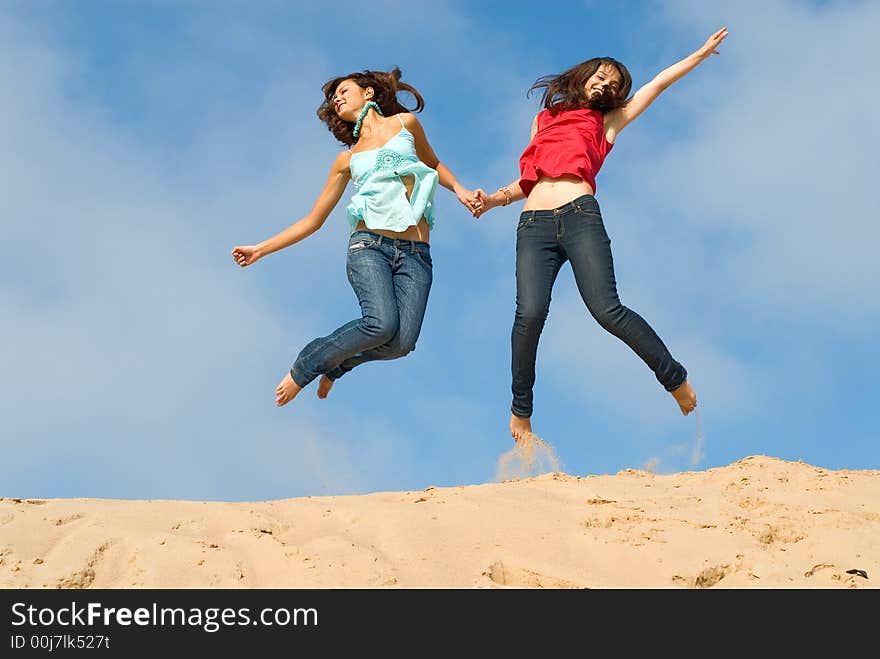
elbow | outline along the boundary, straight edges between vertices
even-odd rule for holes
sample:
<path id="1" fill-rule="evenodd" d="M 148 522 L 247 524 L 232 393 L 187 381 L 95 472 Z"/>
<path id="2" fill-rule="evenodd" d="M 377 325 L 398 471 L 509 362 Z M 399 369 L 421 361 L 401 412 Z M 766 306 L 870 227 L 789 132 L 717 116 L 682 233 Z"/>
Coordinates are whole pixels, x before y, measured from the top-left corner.
<path id="1" fill-rule="evenodd" d="M 308 236 L 314 233 L 322 227 L 326 218 L 322 218 L 310 215 L 302 219 L 300 224 L 304 237 Z"/>
<path id="2" fill-rule="evenodd" d="M 653 80 L 653 94 L 655 97 L 668 88 L 668 87 L 676 80 L 668 76 L 664 75 L 663 76 L 659 76 Z"/>
<path id="3" fill-rule="evenodd" d="M 322 218 L 313 218 L 307 223 L 306 227 L 308 235 L 310 235 L 318 231 L 323 225 L 325 223 L 326 217 Z"/>

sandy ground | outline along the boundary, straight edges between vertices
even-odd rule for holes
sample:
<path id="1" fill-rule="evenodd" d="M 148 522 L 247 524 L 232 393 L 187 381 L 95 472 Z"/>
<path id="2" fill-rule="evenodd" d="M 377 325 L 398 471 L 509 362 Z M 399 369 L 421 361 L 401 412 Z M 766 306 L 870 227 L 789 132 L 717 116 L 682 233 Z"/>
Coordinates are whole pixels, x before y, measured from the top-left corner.
<path id="1" fill-rule="evenodd" d="M 0 499 L 0 588 L 641 588 L 877 588 L 880 583 L 880 471 L 831 470 L 765 456 L 751 456 L 721 468 L 662 475 L 630 469 L 611 475 L 579 477 L 556 472 L 488 484 L 350 496 L 321 496 L 247 503 L 154 500 L 61 499 L 43 500 Z"/>

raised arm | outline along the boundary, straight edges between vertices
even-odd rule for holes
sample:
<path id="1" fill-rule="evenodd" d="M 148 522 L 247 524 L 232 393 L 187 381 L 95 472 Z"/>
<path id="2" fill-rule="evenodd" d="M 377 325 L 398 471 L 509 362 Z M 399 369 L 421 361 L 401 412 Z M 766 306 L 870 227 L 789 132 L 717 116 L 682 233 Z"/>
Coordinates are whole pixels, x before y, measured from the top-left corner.
<path id="1" fill-rule="evenodd" d="M 411 113 L 401 113 L 401 117 L 406 128 L 413 134 L 415 141 L 416 154 L 421 161 L 437 171 L 439 183 L 444 187 L 455 193 L 460 202 L 473 212 L 475 198 L 472 191 L 462 186 L 448 167 L 439 160 L 430 144 L 418 119 Z"/>
<path id="2" fill-rule="evenodd" d="M 232 251 L 233 258 L 242 267 L 250 265 L 265 256 L 301 241 L 309 236 L 321 227 L 340 199 L 350 179 L 349 165 L 351 156 L 350 151 L 342 151 L 332 164 L 327 182 L 310 212 L 302 218 L 274 236 L 256 245 L 234 247 Z"/>
<path id="3" fill-rule="evenodd" d="M 703 46 L 689 56 L 665 69 L 637 91 L 624 106 L 608 112 L 604 121 L 606 136 L 609 141 L 613 142 L 617 134 L 643 112 L 660 94 L 665 89 L 691 71 L 699 64 L 714 54 L 718 54 L 717 48 L 727 35 L 727 28 L 722 28 L 710 36 Z"/>

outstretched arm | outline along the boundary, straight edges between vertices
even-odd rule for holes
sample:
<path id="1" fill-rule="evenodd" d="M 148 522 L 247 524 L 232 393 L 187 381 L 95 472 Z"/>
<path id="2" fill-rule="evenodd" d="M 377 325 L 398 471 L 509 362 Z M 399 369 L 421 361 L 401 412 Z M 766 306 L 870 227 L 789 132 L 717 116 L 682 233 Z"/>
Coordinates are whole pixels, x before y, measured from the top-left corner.
<path id="1" fill-rule="evenodd" d="M 613 142 L 617 134 L 643 112 L 660 94 L 665 89 L 691 71 L 699 64 L 714 54 L 718 54 L 717 48 L 727 35 L 727 28 L 722 28 L 708 38 L 702 47 L 687 57 L 662 71 L 652 80 L 640 88 L 625 105 L 607 113 L 604 121 L 606 136 L 609 141 Z"/>
<path id="2" fill-rule="evenodd" d="M 455 193 L 460 202 L 467 207 L 469 211 L 473 212 L 475 198 L 472 191 L 462 186 L 449 168 L 439 160 L 428 141 L 423 128 L 417 118 L 411 113 L 401 113 L 405 127 L 414 135 L 416 152 L 419 159 L 424 163 L 437 171 L 439 183 L 444 187 Z"/>
<path id="3" fill-rule="evenodd" d="M 325 186 L 310 212 L 304 217 L 272 237 L 256 245 L 234 247 L 232 253 L 234 260 L 242 267 L 251 265 L 262 257 L 285 248 L 303 240 L 319 229 L 339 201 L 350 178 L 349 166 L 351 153 L 343 150 L 335 159 Z"/>

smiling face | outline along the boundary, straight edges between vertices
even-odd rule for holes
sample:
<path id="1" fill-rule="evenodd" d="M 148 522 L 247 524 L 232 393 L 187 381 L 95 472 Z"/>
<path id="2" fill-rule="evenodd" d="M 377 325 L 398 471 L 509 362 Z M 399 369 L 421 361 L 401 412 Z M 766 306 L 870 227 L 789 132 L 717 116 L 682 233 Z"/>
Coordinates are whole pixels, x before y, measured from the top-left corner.
<path id="1" fill-rule="evenodd" d="M 621 74 L 617 67 L 611 64 L 602 64 L 592 76 L 587 81 L 584 86 L 585 93 L 591 101 L 599 99 L 603 97 L 617 96 L 620 92 L 623 81 Z"/>
<path id="2" fill-rule="evenodd" d="M 337 86 L 332 99 L 334 112 L 344 121 L 351 122 L 355 122 L 364 106 L 374 95 L 374 90 L 370 87 L 362 88 L 351 79 L 345 79 Z"/>

